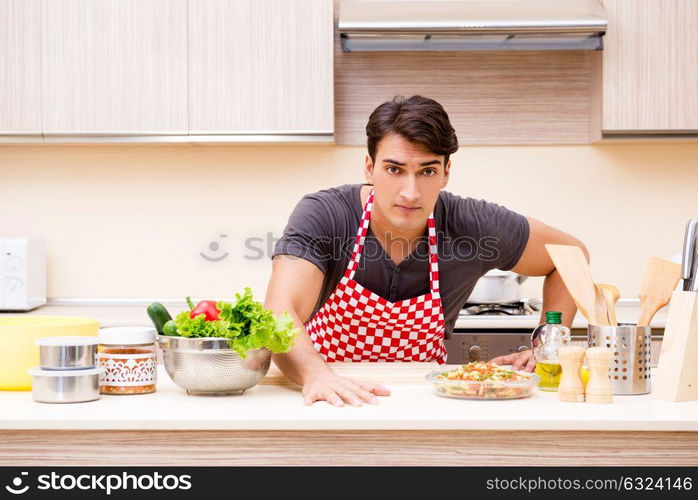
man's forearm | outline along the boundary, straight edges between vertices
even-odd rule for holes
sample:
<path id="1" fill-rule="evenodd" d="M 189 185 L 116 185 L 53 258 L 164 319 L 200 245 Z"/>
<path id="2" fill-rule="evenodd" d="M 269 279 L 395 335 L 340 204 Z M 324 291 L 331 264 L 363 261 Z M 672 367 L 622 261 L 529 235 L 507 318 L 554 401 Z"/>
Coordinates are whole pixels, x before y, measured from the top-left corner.
<path id="1" fill-rule="evenodd" d="M 315 374 L 331 370 L 327 364 L 315 350 L 309 337 L 304 328 L 301 328 L 293 348 L 288 353 L 274 354 L 273 359 L 275 363 L 284 374 L 295 383 L 302 385 L 311 377 Z"/>
<path id="2" fill-rule="evenodd" d="M 278 368 L 291 380 L 299 385 L 303 385 L 307 378 L 315 373 L 330 369 L 326 363 L 315 350 L 301 320 L 295 312 L 289 311 L 293 319 L 295 326 L 301 330 L 296 339 L 294 347 L 287 353 L 274 354 L 273 359 Z M 291 309 L 287 307 L 276 307 L 270 304 L 264 306 L 272 310 L 276 315 Z"/>
<path id="3" fill-rule="evenodd" d="M 545 323 L 545 311 L 558 311 L 562 312 L 562 324 L 571 328 L 572 323 L 577 312 L 577 308 L 564 283 L 559 272 L 554 269 L 545 279 L 543 289 L 543 300 L 540 323 Z"/>

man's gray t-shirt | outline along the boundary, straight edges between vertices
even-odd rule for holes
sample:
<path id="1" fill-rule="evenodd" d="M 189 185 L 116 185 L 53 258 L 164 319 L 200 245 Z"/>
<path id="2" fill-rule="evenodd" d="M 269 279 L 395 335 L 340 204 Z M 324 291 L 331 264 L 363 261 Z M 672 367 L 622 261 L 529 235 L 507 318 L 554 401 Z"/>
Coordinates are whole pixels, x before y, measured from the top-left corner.
<path id="1" fill-rule="evenodd" d="M 529 225 L 525 216 L 488 201 L 461 197 L 445 191 L 441 191 L 434 210 L 439 266 L 440 289 L 446 324 L 447 336 L 451 333 L 459 312 L 467 300 L 479 278 L 488 271 L 495 268 L 506 270 L 515 266 L 524 250 L 529 236 Z M 312 262 L 325 274 L 322 290 L 311 316 L 324 304 L 339 282 L 349 262 L 363 209 L 360 194 L 362 184 L 351 184 L 323 190 L 307 195 L 300 200 L 291 215 L 282 237 L 276 243 L 273 256 L 281 254 L 299 257 Z M 426 231 L 413 253 L 396 266 L 369 228 L 362 257 L 354 278 L 361 285 L 391 302 L 403 300 L 429 293 L 428 246 Z"/>

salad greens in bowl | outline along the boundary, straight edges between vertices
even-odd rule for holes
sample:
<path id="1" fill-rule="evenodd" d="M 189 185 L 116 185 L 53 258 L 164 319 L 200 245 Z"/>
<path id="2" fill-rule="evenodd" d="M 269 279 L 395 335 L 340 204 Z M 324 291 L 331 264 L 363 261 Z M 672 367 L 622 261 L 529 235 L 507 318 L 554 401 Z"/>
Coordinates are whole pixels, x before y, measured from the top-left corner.
<path id="1" fill-rule="evenodd" d="M 237 294 L 234 302 L 203 300 L 195 306 L 188 297 L 189 310 L 181 311 L 173 320 L 163 304 L 153 303 L 148 308 L 148 313 L 156 328 L 166 370 L 174 382 L 189 393 L 241 393 L 257 384 L 266 374 L 269 368 L 272 353 L 289 352 L 299 331 L 288 312 L 276 315 L 254 299 L 250 289 L 246 287 L 242 294 Z"/>

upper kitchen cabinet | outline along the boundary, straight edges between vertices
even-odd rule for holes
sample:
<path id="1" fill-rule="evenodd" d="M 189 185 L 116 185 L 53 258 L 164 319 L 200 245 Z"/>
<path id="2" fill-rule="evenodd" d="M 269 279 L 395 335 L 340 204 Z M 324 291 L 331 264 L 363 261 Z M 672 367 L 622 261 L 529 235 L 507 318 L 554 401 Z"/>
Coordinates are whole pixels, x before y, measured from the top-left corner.
<path id="1" fill-rule="evenodd" d="M 599 36 L 605 29 L 605 18 L 600 3 L 586 0 L 434 1 L 343 1 L 337 3 L 338 32 L 335 38 L 335 78 L 336 144 L 366 146 L 365 126 L 370 113 L 379 105 L 397 95 L 423 95 L 439 101 L 447 111 L 461 145 L 587 144 L 601 140 L 601 75 L 602 51 L 598 50 Z"/>
<path id="2" fill-rule="evenodd" d="M 698 128 L 698 0 L 603 0 L 609 23 L 604 52 L 603 77 L 603 128 L 605 133 L 667 133 L 696 132 Z"/>
<path id="3" fill-rule="evenodd" d="M 189 134 L 202 134 L 307 135 L 331 137 L 334 129 L 333 94 L 333 0 L 189 0 Z"/>
<path id="4" fill-rule="evenodd" d="M 128 135 L 151 134 L 187 134 L 187 0 L 44 0 L 42 4 L 43 22 L 43 129 L 45 134 L 124 134 Z"/>
<path id="5" fill-rule="evenodd" d="M 39 0 L 0 0 L 0 135 L 41 135 L 41 49 L 40 4 Z"/>

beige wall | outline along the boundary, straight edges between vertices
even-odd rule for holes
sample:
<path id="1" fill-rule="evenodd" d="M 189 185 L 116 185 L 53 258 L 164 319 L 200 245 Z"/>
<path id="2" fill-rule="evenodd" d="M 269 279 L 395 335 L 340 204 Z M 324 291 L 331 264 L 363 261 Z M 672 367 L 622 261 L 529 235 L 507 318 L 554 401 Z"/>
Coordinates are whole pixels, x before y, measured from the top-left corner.
<path id="1" fill-rule="evenodd" d="M 144 297 L 177 298 L 189 296 L 229 297 L 247 285 L 263 296 L 270 270 L 269 260 L 246 260 L 245 238 L 280 234 L 290 210 L 303 194 L 328 186 L 361 181 L 364 148 L 291 146 L 10 146 L 0 147 L 0 236 L 45 236 L 49 254 L 49 297 Z M 617 284 L 625 297 L 635 297 L 646 261 L 651 256 L 669 257 L 680 250 L 686 219 L 698 216 L 698 143 L 677 141 L 565 147 L 465 147 L 453 157 L 454 166 L 449 190 L 462 195 L 485 198 L 579 236 L 590 247 L 595 280 Z M 218 234 L 229 234 L 223 246 L 231 255 L 219 263 L 205 262 L 199 255 Z M 541 279 L 527 281 L 525 291 L 528 296 L 540 296 Z"/>

